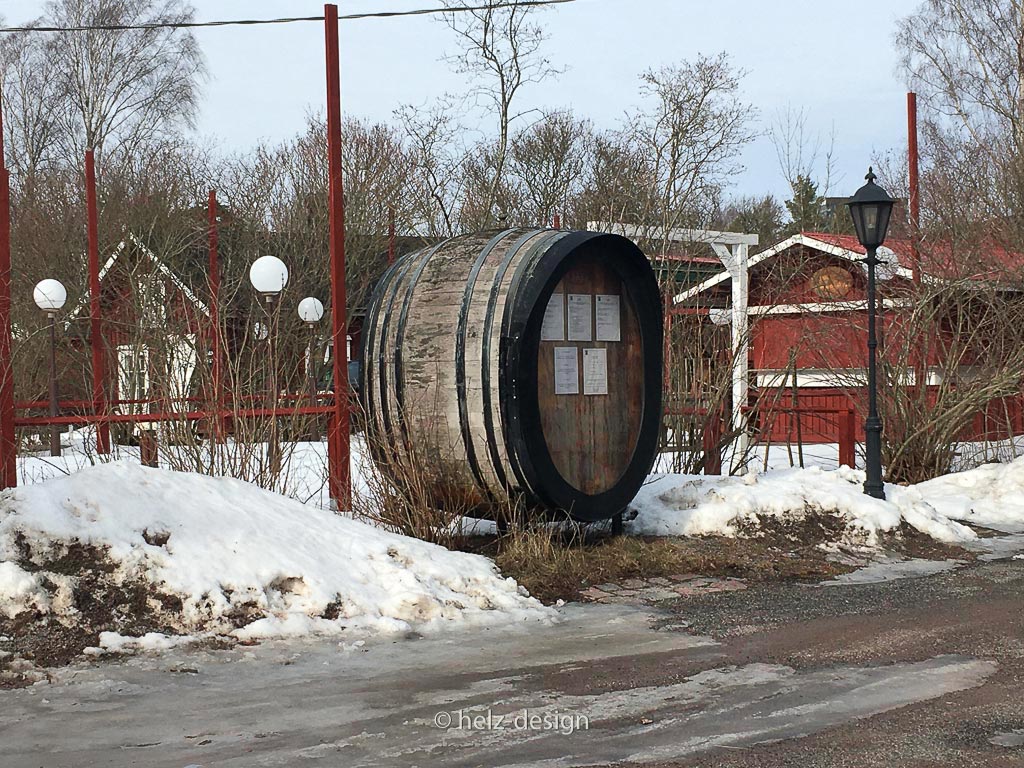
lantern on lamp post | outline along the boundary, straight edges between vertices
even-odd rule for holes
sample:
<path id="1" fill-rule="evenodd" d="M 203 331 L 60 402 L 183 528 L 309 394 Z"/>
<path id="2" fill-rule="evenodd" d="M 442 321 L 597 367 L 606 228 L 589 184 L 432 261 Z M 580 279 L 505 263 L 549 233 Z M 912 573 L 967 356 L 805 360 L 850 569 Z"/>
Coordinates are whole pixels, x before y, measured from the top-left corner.
<path id="1" fill-rule="evenodd" d="M 865 263 L 867 267 L 868 353 L 868 413 L 865 426 L 866 481 L 864 487 L 865 493 L 875 498 L 885 499 L 882 477 L 881 446 L 882 422 L 877 410 L 877 345 L 876 322 L 876 267 L 880 262 L 877 257 L 877 250 L 884 242 L 895 201 L 875 181 L 873 170 L 869 168 L 865 184 L 847 202 L 859 241 L 866 251 Z"/>
<path id="2" fill-rule="evenodd" d="M 277 257 L 266 255 L 255 260 L 249 269 L 249 278 L 253 287 L 264 299 L 264 307 L 268 317 L 267 343 L 268 347 L 267 362 L 267 409 L 273 411 L 270 415 L 270 428 L 268 438 L 268 459 L 271 473 L 276 474 L 280 472 L 281 464 L 280 450 L 277 441 L 276 415 L 278 392 L 275 355 L 276 325 L 275 302 L 287 285 L 289 275 L 286 265 Z"/>
<path id="3" fill-rule="evenodd" d="M 298 312 L 300 319 L 309 327 L 309 339 L 306 362 L 310 407 L 315 407 L 317 403 L 317 389 L 315 355 L 315 345 L 316 325 L 322 319 L 324 312 L 324 305 L 316 297 L 305 297 L 298 305 Z M 317 417 L 313 414 L 310 439 L 314 442 L 319 441 L 319 431 L 317 427 Z"/>
<path id="4" fill-rule="evenodd" d="M 56 358 L 56 314 L 65 304 L 67 296 L 65 287 L 58 281 L 54 279 L 45 279 L 36 284 L 33 291 L 33 299 L 37 306 L 46 313 L 49 321 L 50 350 L 49 371 L 49 414 L 52 419 L 59 415 Z M 50 450 L 51 456 L 61 456 L 60 429 L 55 423 L 50 425 Z"/>

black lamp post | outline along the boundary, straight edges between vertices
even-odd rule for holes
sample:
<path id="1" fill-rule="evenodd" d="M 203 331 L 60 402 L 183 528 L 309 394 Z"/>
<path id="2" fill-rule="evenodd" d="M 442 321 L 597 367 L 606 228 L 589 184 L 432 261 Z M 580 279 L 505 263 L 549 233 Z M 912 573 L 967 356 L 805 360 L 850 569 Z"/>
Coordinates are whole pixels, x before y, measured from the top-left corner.
<path id="1" fill-rule="evenodd" d="M 868 321 L 868 414 L 865 425 L 866 479 L 864 486 L 865 493 L 875 498 L 885 499 L 884 488 L 882 479 L 881 444 L 882 423 L 877 411 L 877 373 L 876 369 L 877 347 L 876 324 L 876 266 L 880 263 L 877 257 L 877 248 L 883 244 L 889 223 L 894 201 L 881 187 L 874 183 L 875 175 L 870 167 L 865 184 L 847 202 L 859 241 L 866 250 Z"/>

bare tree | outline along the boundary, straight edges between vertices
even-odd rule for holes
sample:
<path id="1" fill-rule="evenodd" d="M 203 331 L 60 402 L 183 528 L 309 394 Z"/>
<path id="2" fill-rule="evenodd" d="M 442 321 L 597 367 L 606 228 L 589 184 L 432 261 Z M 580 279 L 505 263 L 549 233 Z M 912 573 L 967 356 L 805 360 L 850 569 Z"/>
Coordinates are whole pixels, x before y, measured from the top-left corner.
<path id="1" fill-rule="evenodd" d="M 984 224 L 991 237 L 1010 238 L 1017 247 L 1024 241 L 1021 213 L 1024 209 L 1024 5 L 1018 0 L 927 0 L 914 12 L 899 22 L 896 41 L 903 54 L 903 66 L 910 86 L 920 93 L 922 108 L 922 214 L 926 223 L 939 224 L 948 231 L 960 230 L 968 219 Z M 953 189 L 960 189 L 959 204 L 947 194 Z"/>
<path id="2" fill-rule="evenodd" d="M 789 105 L 776 113 L 768 132 L 775 150 L 780 170 L 792 189 L 801 177 L 817 181 L 821 195 L 828 195 L 833 186 L 835 170 L 835 129 L 833 125 L 826 141 L 819 132 L 813 132 L 808 125 L 808 111 L 804 108 L 797 108 Z"/>
<path id="3" fill-rule="evenodd" d="M 7 163 L 20 178 L 32 178 L 47 160 L 57 139 L 59 110 L 54 108 L 61 101 L 52 52 L 54 41 L 25 34 L 6 36 L 0 44 L 0 65 L 3 69 L 2 76 L 5 125 L 7 136 Z"/>
<path id="4" fill-rule="evenodd" d="M 577 215 L 581 220 L 621 222 L 640 225 L 647 223 L 649 214 L 648 203 L 655 180 L 651 174 L 649 160 L 626 131 L 604 131 L 594 135 L 590 148 L 588 183 L 580 196 Z"/>
<path id="5" fill-rule="evenodd" d="M 632 206 L 636 223 L 650 228 L 651 236 L 642 244 L 657 253 L 667 253 L 670 229 L 706 223 L 718 208 L 722 189 L 739 169 L 738 155 L 753 137 L 749 124 L 755 110 L 739 97 L 741 73 L 733 68 L 725 53 L 712 57 L 699 57 L 694 61 L 647 71 L 642 77 L 641 91 L 649 103 L 633 115 L 614 141 L 599 151 L 627 165 L 625 171 L 617 174 L 619 179 L 630 179 L 638 194 Z"/>
<path id="6" fill-rule="evenodd" d="M 926 0 L 917 11 L 900 21 L 896 38 L 903 51 L 903 63 L 912 85 L 919 89 L 937 113 L 953 120 L 980 145 L 992 137 L 993 132 L 1010 140 L 1019 153 L 1024 147 L 1024 54 L 1024 5 L 1018 0 Z"/>
<path id="7" fill-rule="evenodd" d="M 291 141 L 275 146 L 263 146 L 252 156 L 231 160 L 223 187 L 231 212 L 249 222 L 251 229 L 266 232 L 264 246 L 289 263 L 300 287 L 314 295 L 328 284 L 328 224 L 326 130 L 323 119 L 311 115 L 304 132 Z M 410 228 L 416 220 L 417 210 L 410 192 L 415 161 L 397 128 L 350 119 L 344 122 L 343 165 L 345 179 L 347 292 L 350 308 L 362 308 L 374 283 L 386 265 L 389 206 L 395 208 L 398 228 Z"/>
<path id="8" fill-rule="evenodd" d="M 471 147 L 460 164 L 460 204 L 458 210 L 458 229 L 465 232 L 514 223 L 521 223 L 535 226 L 538 222 L 525 216 L 523 209 L 524 190 L 507 171 L 499 174 L 497 169 L 500 162 L 500 150 L 494 142 L 485 140 Z"/>
<path id="9" fill-rule="evenodd" d="M 413 159 L 413 171 L 407 196 L 415 205 L 415 229 L 431 237 L 449 237 L 455 234 L 457 221 L 457 201 L 461 193 L 462 174 L 460 166 L 467 152 L 458 148 L 458 137 L 462 130 L 453 116 L 454 109 L 449 98 L 445 97 L 440 103 L 428 109 L 405 105 L 394 113 L 408 142 Z"/>
<path id="10" fill-rule="evenodd" d="M 56 145 L 64 162 L 78 164 L 85 148 L 106 154 L 116 151 L 126 156 L 137 155 L 144 145 L 192 124 L 198 100 L 198 82 L 204 73 L 203 57 L 193 35 L 185 30 L 151 26 L 143 29 L 121 30 L 92 30 L 62 34 L 57 41 L 34 34 L 29 44 L 43 47 L 52 67 L 57 100 L 43 104 L 57 114 Z M 85 26 L 174 24 L 193 20 L 192 7 L 182 0 L 51 0 L 39 21 L 48 25 L 75 27 Z M 38 91 L 31 94 L 38 102 L 48 95 Z"/>
<path id="11" fill-rule="evenodd" d="M 755 234 L 759 235 L 759 246 L 753 247 L 753 251 L 770 247 L 776 243 L 782 235 L 785 225 L 785 209 L 772 194 L 756 196 L 744 196 L 727 201 L 716 216 L 712 223 L 714 229 Z"/>
<path id="12" fill-rule="evenodd" d="M 494 209 L 506 169 L 513 122 L 523 114 L 515 111 L 514 102 L 524 86 L 541 81 L 556 71 L 540 51 L 546 37 L 541 26 L 534 21 L 538 8 L 518 5 L 504 6 L 496 0 L 487 0 L 484 8 L 445 15 L 446 24 L 456 33 L 461 45 L 461 53 L 448 58 L 457 71 L 469 75 L 474 83 L 469 95 L 479 103 L 489 104 L 497 118 L 497 135 L 489 169 L 490 183 L 480 206 L 480 218 L 470 224 L 474 228 L 484 228 L 493 224 L 497 214 Z"/>
<path id="13" fill-rule="evenodd" d="M 593 132 L 589 121 L 577 119 L 570 112 L 552 112 L 546 114 L 538 121 L 517 133 L 512 140 L 509 170 L 520 187 L 527 208 L 522 215 L 524 222 L 548 225 L 556 213 L 564 215 L 568 213 L 573 201 L 581 192 L 588 179 L 590 146 Z"/>

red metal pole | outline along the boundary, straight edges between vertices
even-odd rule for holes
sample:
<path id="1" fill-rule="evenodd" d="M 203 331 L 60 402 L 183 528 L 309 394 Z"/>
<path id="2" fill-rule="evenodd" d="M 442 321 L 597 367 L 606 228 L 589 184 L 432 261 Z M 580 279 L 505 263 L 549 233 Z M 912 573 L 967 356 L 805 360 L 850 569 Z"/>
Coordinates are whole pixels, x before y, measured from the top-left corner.
<path id="1" fill-rule="evenodd" d="M 10 189 L 10 174 L 6 167 L 4 154 L 2 113 L 0 115 L 0 484 L 4 488 L 12 488 L 17 486 L 17 474 L 14 391 L 12 356 L 11 298 Z"/>
<path id="2" fill-rule="evenodd" d="M 395 210 L 393 206 L 389 206 L 389 234 L 388 257 L 388 264 L 389 266 L 393 264 L 395 260 Z"/>
<path id="3" fill-rule="evenodd" d="M 351 505 L 350 464 L 350 414 L 348 368 L 345 268 L 344 206 L 341 155 L 341 110 L 338 26 L 338 7 L 333 4 L 325 4 L 326 77 L 327 83 L 327 127 L 329 194 L 329 244 L 332 303 L 332 333 L 334 345 L 333 368 L 335 410 L 330 422 L 328 438 L 328 462 L 330 495 L 339 510 L 349 510 Z"/>
<path id="4" fill-rule="evenodd" d="M 854 410 L 850 409 L 839 413 L 839 462 L 840 466 L 844 465 L 855 469 L 855 415 Z"/>
<path id="5" fill-rule="evenodd" d="M 908 124 L 908 154 L 909 176 L 909 214 L 911 229 L 912 268 L 912 278 L 914 283 L 919 283 L 921 278 L 918 247 L 920 224 L 919 184 L 919 162 L 916 94 L 911 92 L 907 94 Z"/>
<path id="6" fill-rule="evenodd" d="M 217 221 L 218 210 L 216 190 L 210 189 L 208 200 L 208 266 L 210 289 L 210 305 L 209 303 L 212 364 L 212 385 L 217 414 L 213 424 L 214 441 L 223 442 L 225 438 L 225 427 L 223 414 L 224 404 L 222 381 L 222 364 L 220 344 L 219 307 L 219 289 L 220 285 L 218 255 L 218 247 L 219 237 Z"/>
<path id="7" fill-rule="evenodd" d="M 908 135 L 908 163 L 909 185 L 908 203 L 911 232 L 911 268 L 913 285 L 919 286 L 921 282 L 921 272 L 919 247 L 920 243 L 919 161 L 916 93 L 908 92 L 907 97 Z M 920 338 L 915 346 L 913 368 L 915 375 L 915 387 L 924 392 L 927 385 L 927 356 L 924 340 Z"/>
<path id="8" fill-rule="evenodd" d="M 95 414 L 99 417 L 107 416 L 107 408 L 104 385 L 105 373 L 105 364 L 102 333 L 101 300 L 98 236 L 98 221 L 95 164 L 93 150 L 87 150 L 85 154 L 89 282 L 90 298 L 90 336 L 92 356 L 92 373 L 93 405 Z M 110 439 L 109 424 L 103 421 L 97 421 L 97 453 L 107 455 L 110 451 Z"/>

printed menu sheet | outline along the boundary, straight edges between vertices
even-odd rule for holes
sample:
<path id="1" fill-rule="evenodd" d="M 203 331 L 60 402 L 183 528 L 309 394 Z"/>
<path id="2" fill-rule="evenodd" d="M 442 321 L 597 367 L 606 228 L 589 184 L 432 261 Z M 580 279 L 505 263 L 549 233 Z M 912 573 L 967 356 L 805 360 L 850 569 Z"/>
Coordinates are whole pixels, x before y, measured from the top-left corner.
<path id="1" fill-rule="evenodd" d="M 596 340 L 617 342 L 621 341 L 620 318 L 620 297 L 616 295 L 596 295 Z"/>
<path id="2" fill-rule="evenodd" d="M 584 395 L 608 395 L 608 386 L 607 350 L 603 348 L 589 348 L 583 350 L 583 365 Z"/>
<path id="3" fill-rule="evenodd" d="M 554 363 L 555 395 L 562 395 L 579 394 L 579 356 L 577 347 L 554 347 Z"/>
<path id="4" fill-rule="evenodd" d="M 592 341 L 593 314 L 592 307 L 592 296 L 588 294 L 568 294 L 568 341 Z"/>
<path id="5" fill-rule="evenodd" d="M 553 293 L 548 302 L 543 319 L 541 331 L 541 341 L 561 341 L 565 340 L 564 301 L 564 293 Z"/>

